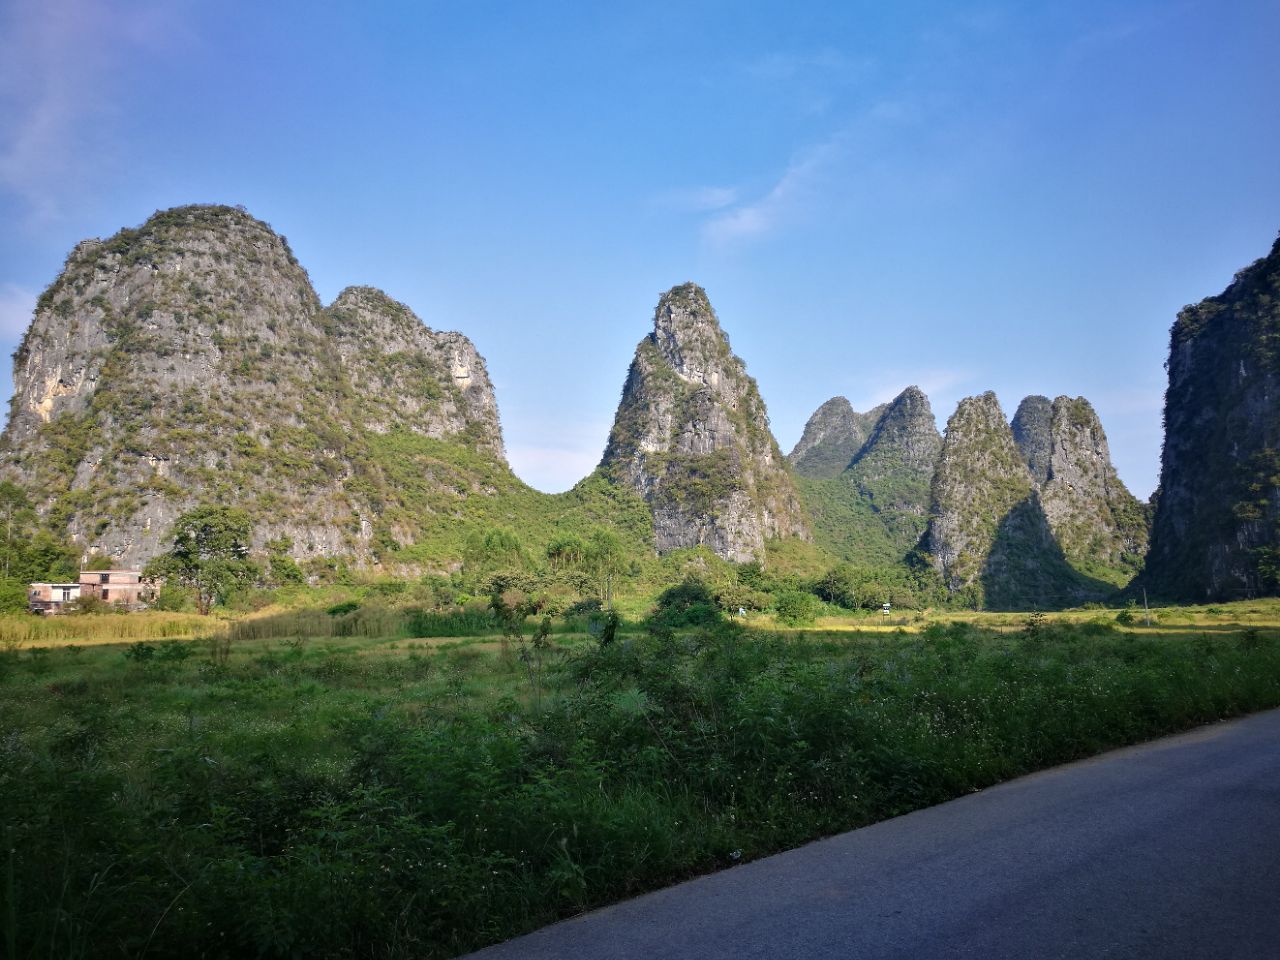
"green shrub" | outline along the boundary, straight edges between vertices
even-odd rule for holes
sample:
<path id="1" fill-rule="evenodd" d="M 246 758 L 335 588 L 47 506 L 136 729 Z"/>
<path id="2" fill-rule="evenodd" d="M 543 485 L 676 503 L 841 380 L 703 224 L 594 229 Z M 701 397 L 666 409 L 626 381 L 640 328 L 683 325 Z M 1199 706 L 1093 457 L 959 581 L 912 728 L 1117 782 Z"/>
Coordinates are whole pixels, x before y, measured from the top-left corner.
<path id="1" fill-rule="evenodd" d="M 698 580 L 687 580 L 683 583 L 669 588 L 660 595 L 645 624 L 652 631 L 667 631 L 690 627 L 710 627 L 722 622 L 723 618 L 720 608 L 706 584 Z"/>
<path id="2" fill-rule="evenodd" d="M 153 644 L 142 640 L 132 644 L 123 651 L 123 656 L 132 662 L 143 665 L 148 664 L 155 659 L 157 647 Z"/>
<path id="3" fill-rule="evenodd" d="M 821 609 L 821 603 L 814 595 L 806 592 L 793 590 L 780 593 L 775 599 L 774 608 L 779 621 L 789 626 L 801 626 L 814 624 Z"/>

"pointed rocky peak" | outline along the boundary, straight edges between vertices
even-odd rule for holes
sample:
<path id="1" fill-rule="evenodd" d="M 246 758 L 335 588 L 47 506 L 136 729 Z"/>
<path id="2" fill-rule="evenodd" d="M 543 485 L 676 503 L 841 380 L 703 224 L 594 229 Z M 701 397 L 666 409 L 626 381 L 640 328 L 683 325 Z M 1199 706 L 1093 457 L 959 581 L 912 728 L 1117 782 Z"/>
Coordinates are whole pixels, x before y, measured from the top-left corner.
<path id="1" fill-rule="evenodd" d="M 1051 426 L 1054 408 L 1046 396 L 1033 395 L 1022 399 L 1011 425 L 1015 440 L 1035 481 L 1042 485 L 1048 480 L 1050 455 L 1052 447 Z"/>
<path id="2" fill-rule="evenodd" d="M 974 585 L 981 577 L 1001 524 L 1017 505 L 1031 497 L 1035 487 L 994 392 L 963 399 L 949 420 L 936 472 L 933 478 L 928 543 L 933 564 L 953 592 Z"/>
<path id="3" fill-rule="evenodd" d="M 1088 400 L 1083 397 L 1059 396 L 1053 401 L 1050 412 L 1050 458 L 1048 469 L 1050 479 L 1069 477 L 1072 483 L 1088 485 L 1103 493 L 1108 483 L 1114 482 L 1115 472 L 1111 463 L 1107 439 L 1098 415 Z"/>
<path id="4" fill-rule="evenodd" d="M 915 385 L 906 388 L 890 403 L 883 407 L 866 443 L 853 462 L 853 466 L 890 461 L 910 470 L 931 473 L 942 446 L 942 440 L 927 396 Z"/>
<path id="5" fill-rule="evenodd" d="M 845 397 L 835 397 L 822 404 L 807 421 L 801 438 L 787 458 L 798 474 L 810 477 L 835 477 L 846 468 L 865 442 L 873 424 L 884 410 L 883 404 L 867 414 L 857 413 Z"/>
<path id="6" fill-rule="evenodd" d="M 947 424 L 938 471 L 954 479 L 982 477 L 998 478 L 1020 488 L 1031 489 L 1031 478 L 994 392 L 988 391 L 981 395 L 962 399 Z"/>
<path id="7" fill-rule="evenodd" d="M 742 362 L 732 355 L 729 344 L 705 291 L 698 285 L 688 282 L 672 288 L 661 296 L 655 312 L 653 340 L 660 353 L 680 377 L 714 386 L 725 364 L 733 362 L 740 368 Z"/>
<path id="8" fill-rule="evenodd" d="M 686 283 L 663 294 L 655 311 L 653 332 L 638 345 L 600 467 L 614 482 L 635 490 L 652 508 L 658 552 L 704 544 L 730 560 L 762 558 L 766 538 L 808 534 L 789 472 L 768 426 L 767 413 L 756 384 L 733 353 L 703 289 Z"/>
<path id="9" fill-rule="evenodd" d="M 1049 451 L 1045 480 L 1040 483 L 1040 494 L 1045 514 L 1068 561 L 1076 568 L 1118 586 L 1124 586 L 1138 571 L 1148 542 L 1148 510 L 1123 486 L 1111 462 L 1106 436 L 1096 411 L 1084 397 L 1059 396 L 1051 404 L 1048 429 Z"/>

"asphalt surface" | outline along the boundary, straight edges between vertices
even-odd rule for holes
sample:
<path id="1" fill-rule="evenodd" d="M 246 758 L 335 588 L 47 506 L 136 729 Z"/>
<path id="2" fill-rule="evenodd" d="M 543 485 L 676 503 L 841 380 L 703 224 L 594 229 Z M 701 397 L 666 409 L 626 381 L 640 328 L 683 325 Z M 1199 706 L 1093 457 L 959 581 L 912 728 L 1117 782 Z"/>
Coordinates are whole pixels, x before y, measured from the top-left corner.
<path id="1" fill-rule="evenodd" d="M 1035 774 L 973 795 L 686 883 L 561 923 L 472 955 L 479 960 L 567 960 L 805 958 L 984 958 L 1123 958 L 1135 960 L 1280 960 L 1280 711 L 1271 711 Z"/>

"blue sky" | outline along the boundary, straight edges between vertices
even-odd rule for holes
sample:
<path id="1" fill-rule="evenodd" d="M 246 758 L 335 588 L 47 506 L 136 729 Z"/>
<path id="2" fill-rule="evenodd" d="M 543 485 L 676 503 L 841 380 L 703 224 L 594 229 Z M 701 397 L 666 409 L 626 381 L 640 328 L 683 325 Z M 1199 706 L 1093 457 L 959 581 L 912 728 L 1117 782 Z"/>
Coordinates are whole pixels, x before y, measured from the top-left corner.
<path id="1" fill-rule="evenodd" d="M 1026 393 L 1086 395 L 1100 411 L 1121 477 L 1143 498 L 1157 483 L 1167 330 L 1180 306 L 1220 291 L 1236 271 L 1267 252 L 1280 227 L 1280 57 L 1280 6 L 1274 0 L 1201 2 L 807 3 L 196 3 L 183 0 L 0 0 L 0 338 L 10 352 L 73 243 L 140 223 L 156 209 L 191 202 L 239 203 L 286 235 L 326 302 L 348 283 L 375 284 L 411 306 L 430 327 L 466 332 L 490 363 L 513 467 L 531 485 L 558 491 L 585 475 L 599 458 L 635 343 L 648 331 L 659 292 L 688 279 L 703 285 L 762 392 L 784 452 L 818 404 L 841 393 L 862 410 L 917 382 L 943 423 L 961 397 L 994 388 L 1009 415 Z"/>

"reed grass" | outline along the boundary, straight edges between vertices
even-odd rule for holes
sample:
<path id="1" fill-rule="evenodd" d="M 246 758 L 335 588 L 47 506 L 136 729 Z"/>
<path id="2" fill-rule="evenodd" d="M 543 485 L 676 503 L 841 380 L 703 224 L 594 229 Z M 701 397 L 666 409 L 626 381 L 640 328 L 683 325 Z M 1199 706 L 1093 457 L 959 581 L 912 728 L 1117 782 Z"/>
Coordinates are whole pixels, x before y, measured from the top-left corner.
<path id="1" fill-rule="evenodd" d="M 27 615 L 0 616 L 0 647 L 91 645 L 139 641 L 195 638 L 225 631 L 226 622 L 199 615 L 150 611 L 125 614 L 92 614 L 42 617 Z"/>

